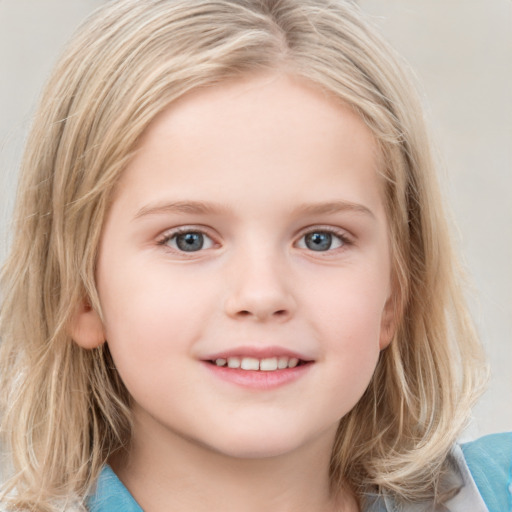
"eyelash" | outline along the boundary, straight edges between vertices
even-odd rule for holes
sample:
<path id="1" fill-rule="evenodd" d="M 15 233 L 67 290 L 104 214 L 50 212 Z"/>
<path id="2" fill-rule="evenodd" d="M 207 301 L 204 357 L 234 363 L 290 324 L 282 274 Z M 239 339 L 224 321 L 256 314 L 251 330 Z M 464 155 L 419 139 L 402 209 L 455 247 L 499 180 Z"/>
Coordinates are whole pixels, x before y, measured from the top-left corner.
<path id="1" fill-rule="evenodd" d="M 353 245 L 353 241 L 349 235 L 345 231 L 335 228 L 328 226 L 313 226 L 315 227 L 308 228 L 302 231 L 298 242 L 294 243 L 296 245 L 306 237 L 311 234 L 320 233 L 327 233 L 334 236 L 340 240 L 341 245 L 332 249 L 317 251 L 309 249 L 310 252 L 315 253 L 332 253 L 335 251 L 342 250 L 348 246 Z"/>
<path id="2" fill-rule="evenodd" d="M 216 244 L 214 237 L 210 236 L 205 228 L 200 226 L 183 226 L 185 227 L 176 228 L 163 234 L 161 238 L 157 241 L 157 245 L 165 247 L 170 250 L 183 255 L 189 255 L 209 249 Z M 306 237 L 311 234 L 320 233 L 327 233 L 339 239 L 341 245 L 332 249 L 322 250 L 316 251 L 307 247 L 301 247 L 313 253 L 331 253 L 337 250 L 343 250 L 344 247 L 354 245 L 351 237 L 344 231 L 332 227 L 324 226 L 314 226 L 306 229 L 302 231 L 298 240 L 294 245 L 295 247 Z M 170 247 L 167 243 L 183 234 L 199 234 L 207 238 L 211 241 L 211 247 L 203 248 L 191 251 L 182 250 L 176 247 Z"/>
<path id="3" fill-rule="evenodd" d="M 170 241 L 176 238 L 181 235 L 186 234 L 199 234 L 208 238 L 212 243 L 212 245 L 216 245 L 213 237 L 208 234 L 204 227 L 197 226 L 183 226 L 185 227 L 176 228 L 170 231 L 164 233 L 161 238 L 156 242 L 160 246 L 167 246 L 168 249 L 181 254 L 185 254 L 189 253 L 193 254 L 195 252 L 201 252 L 202 248 L 198 251 L 185 251 L 178 248 L 173 248 L 167 245 Z"/>

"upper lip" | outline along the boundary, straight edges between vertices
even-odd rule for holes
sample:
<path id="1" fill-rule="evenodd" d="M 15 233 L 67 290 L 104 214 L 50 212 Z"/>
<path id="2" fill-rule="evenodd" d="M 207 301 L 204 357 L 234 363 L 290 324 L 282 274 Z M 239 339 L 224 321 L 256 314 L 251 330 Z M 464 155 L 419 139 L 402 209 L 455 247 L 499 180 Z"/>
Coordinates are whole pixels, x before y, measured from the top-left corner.
<path id="1" fill-rule="evenodd" d="M 313 361 L 313 358 L 301 353 L 278 346 L 238 346 L 232 348 L 214 353 L 201 358 L 202 360 L 209 361 L 214 361 L 217 359 L 226 359 L 232 357 L 237 357 L 241 358 L 246 357 L 251 357 L 257 359 L 263 359 L 277 357 L 283 357 L 296 358 L 305 362 Z"/>

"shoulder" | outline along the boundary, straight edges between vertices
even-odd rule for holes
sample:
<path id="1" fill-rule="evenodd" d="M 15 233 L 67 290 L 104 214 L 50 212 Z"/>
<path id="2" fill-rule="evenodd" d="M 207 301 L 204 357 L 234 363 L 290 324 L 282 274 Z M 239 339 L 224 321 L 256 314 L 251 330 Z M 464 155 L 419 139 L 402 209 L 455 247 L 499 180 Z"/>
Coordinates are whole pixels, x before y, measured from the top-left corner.
<path id="1" fill-rule="evenodd" d="M 447 498 L 440 498 L 442 503 L 435 503 L 430 500 L 413 504 L 400 502 L 398 498 L 386 493 L 379 495 L 367 494 L 365 503 L 364 512 L 387 512 L 406 511 L 425 512 L 429 511 L 464 512 L 512 512 L 512 433 L 498 434 L 483 437 L 475 441 L 460 445 L 455 443 L 446 461 L 446 466 L 439 483 L 439 488 Z"/>
<path id="2" fill-rule="evenodd" d="M 512 511 L 512 432 L 485 436 L 475 441 L 467 443 L 461 445 L 463 455 L 472 477 L 484 501 L 491 512 L 501 512 Z"/>

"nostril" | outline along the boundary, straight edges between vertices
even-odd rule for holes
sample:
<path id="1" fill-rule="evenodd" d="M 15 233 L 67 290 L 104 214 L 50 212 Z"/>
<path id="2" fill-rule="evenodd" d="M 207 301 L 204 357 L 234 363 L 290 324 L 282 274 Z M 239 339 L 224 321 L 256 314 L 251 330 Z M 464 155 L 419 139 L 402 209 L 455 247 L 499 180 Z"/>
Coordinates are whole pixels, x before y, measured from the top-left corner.
<path id="1" fill-rule="evenodd" d="M 237 316 L 240 317 L 247 317 L 254 316 L 259 318 L 272 317 L 283 317 L 287 316 L 288 312 L 286 309 L 280 309 L 282 310 L 277 310 L 272 313 L 259 314 L 258 312 L 253 313 L 249 310 L 241 310 L 237 312 Z"/>

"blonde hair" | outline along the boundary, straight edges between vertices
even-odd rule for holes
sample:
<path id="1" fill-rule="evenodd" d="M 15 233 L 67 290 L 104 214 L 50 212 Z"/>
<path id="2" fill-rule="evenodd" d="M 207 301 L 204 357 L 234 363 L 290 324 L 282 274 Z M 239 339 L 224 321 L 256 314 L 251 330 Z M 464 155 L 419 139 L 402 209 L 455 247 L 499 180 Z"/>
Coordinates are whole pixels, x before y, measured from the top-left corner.
<path id="1" fill-rule="evenodd" d="M 460 289 L 461 275 L 452 251 L 421 108 L 405 66 L 351 2 L 338 0 L 113 0 L 99 10 L 82 27 L 62 57 L 45 91 L 24 155 L 15 216 L 13 245 L 1 277 L 2 293 L 0 367 L 2 433 L 11 453 L 14 474 L 5 487 L 4 501 L 19 510 L 55 511 L 66 508 L 74 498 L 84 499 L 109 456 L 126 444 L 131 432 L 130 397 L 112 365 L 107 345 L 88 351 L 71 342 L 69 324 L 79 304 L 86 300 L 102 315 L 94 278 L 98 245 L 114 187 L 131 156 L 138 139 L 157 114 L 188 91 L 259 71 L 277 70 L 303 77 L 357 111 L 372 131 L 380 147 L 393 258 L 393 277 L 398 327 L 391 345 L 383 351 L 368 389 L 354 409 L 341 420 L 331 460 L 331 482 L 334 490 L 345 482 L 361 495 L 369 491 L 391 493 L 400 500 L 413 501 L 435 497 L 447 454 L 468 418 L 469 410 L 485 379 L 483 359 Z"/>

